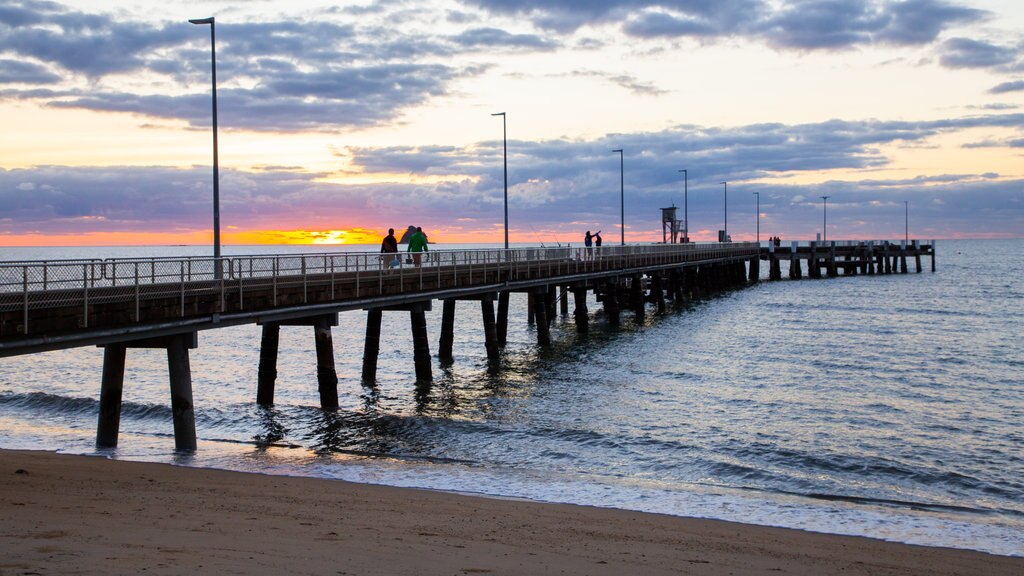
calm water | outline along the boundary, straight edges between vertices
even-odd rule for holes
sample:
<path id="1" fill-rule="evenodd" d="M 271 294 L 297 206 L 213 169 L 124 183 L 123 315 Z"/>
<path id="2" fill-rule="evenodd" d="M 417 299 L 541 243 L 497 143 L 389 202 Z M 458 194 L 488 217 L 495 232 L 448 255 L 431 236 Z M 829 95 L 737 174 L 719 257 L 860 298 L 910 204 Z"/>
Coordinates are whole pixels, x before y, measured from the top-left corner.
<path id="1" fill-rule="evenodd" d="M 200 450 L 192 456 L 174 454 L 165 355 L 159 351 L 129 350 L 120 448 L 106 453 L 118 458 L 430 488 L 724 519 L 1024 556 L 1024 311 L 1024 241 L 939 242 L 937 273 L 769 283 L 654 314 L 638 324 L 627 311 L 621 329 L 608 328 L 596 302 L 590 301 L 592 333 L 577 337 L 570 315 L 556 320 L 551 349 L 537 349 L 521 295 L 513 295 L 509 341 L 498 371 L 488 370 L 478 304 L 459 302 L 454 365 L 434 365 L 435 382 L 429 389 L 415 387 L 408 314 L 385 313 L 377 388 L 364 388 L 359 382 L 365 314 L 344 313 L 334 333 L 342 410 L 328 415 L 318 410 L 312 328 L 283 327 L 275 408 L 264 411 L 254 405 L 260 329 L 249 326 L 203 332 L 191 359 Z M 0 446 L 93 454 L 102 352 L 94 347 L 0 360 Z M 2 259 L 207 253 L 206 247 L 102 249 L 0 249 Z M 436 352 L 441 306 L 428 315 L 432 349 Z M 230 253 L 311 249 L 234 247 Z"/>

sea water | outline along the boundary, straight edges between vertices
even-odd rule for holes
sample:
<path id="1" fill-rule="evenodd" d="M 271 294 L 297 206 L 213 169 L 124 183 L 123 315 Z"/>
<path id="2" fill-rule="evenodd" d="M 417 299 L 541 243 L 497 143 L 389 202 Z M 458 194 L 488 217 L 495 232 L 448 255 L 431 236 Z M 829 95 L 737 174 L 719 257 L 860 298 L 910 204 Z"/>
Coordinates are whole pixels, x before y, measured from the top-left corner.
<path id="1" fill-rule="evenodd" d="M 165 353 L 158 350 L 128 350 L 119 448 L 97 451 L 94 444 L 103 351 L 93 347 L 0 359 L 0 448 L 46 450 L 274 474 L 308 476 L 720 519 L 1024 556 L 1024 314 L 1024 241 L 939 241 L 936 271 L 910 274 L 773 282 L 669 307 L 663 315 L 650 308 L 642 320 L 624 311 L 620 328 L 610 327 L 591 294 L 589 335 L 578 335 L 571 314 L 555 318 L 550 348 L 538 348 L 523 295 L 512 295 L 508 341 L 497 367 L 487 362 L 479 303 L 458 302 L 453 365 L 434 361 L 431 386 L 415 385 L 408 313 L 385 312 L 376 387 L 360 383 L 365 312 L 342 313 L 334 337 L 341 407 L 336 413 L 319 410 L 312 327 L 282 327 L 275 405 L 265 409 L 254 405 L 261 329 L 250 325 L 202 332 L 191 359 L 199 449 L 193 454 L 174 453 Z M 203 255 L 208 247 L 183 247 L 0 249 L 1 259 Z M 228 247 L 226 253 L 340 250 L 308 247 Z M 441 306 L 427 314 L 432 351 L 436 352 Z"/>

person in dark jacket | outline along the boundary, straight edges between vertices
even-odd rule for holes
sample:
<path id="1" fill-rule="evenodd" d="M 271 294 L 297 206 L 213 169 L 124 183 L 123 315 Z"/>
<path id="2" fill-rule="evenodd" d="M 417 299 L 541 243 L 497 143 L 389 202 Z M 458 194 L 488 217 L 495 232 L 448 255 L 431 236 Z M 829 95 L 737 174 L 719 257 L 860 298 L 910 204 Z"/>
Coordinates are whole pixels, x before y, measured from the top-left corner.
<path id="1" fill-rule="evenodd" d="M 389 255 L 398 253 L 398 242 L 394 234 L 394 228 L 389 228 L 387 236 L 383 239 L 380 252 L 386 255 L 381 257 L 382 263 L 386 266 L 395 266 L 394 262 L 398 261 L 398 257 Z"/>

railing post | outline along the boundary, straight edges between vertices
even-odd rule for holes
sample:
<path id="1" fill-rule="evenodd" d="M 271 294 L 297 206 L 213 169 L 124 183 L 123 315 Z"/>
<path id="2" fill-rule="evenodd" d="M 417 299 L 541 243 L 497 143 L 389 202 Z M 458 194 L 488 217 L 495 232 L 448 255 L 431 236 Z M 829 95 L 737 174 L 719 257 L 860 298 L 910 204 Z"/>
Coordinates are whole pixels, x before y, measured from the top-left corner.
<path id="1" fill-rule="evenodd" d="M 180 269 L 181 279 L 180 289 L 181 303 L 181 316 L 184 317 L 185 313 L 185 270 L 184 263 L 181 263 Z"/>
<path id="2" fill-rule="evenodd" d="M 138 262 L 135 262 L 134 267 L 134 280 L 135 302 L 135 321 L 140 323 L 140 292 L 139 279 Z"/>
<path id="3" fill-rule="evenodd" d="M 29 302 L 28 279 L 28 266 L 23 266 L 23 308 L 24 306 L 23 315 L 23 334 L 28 334 L 29 310 Z"/>
<path id="4" fill-rule="evenodd" d="M 89 278 L 89 264 L 83 264 L 83 302 L 84 306 L 83 321 L 83 326 L 88 328 L 88 300 Z"/>

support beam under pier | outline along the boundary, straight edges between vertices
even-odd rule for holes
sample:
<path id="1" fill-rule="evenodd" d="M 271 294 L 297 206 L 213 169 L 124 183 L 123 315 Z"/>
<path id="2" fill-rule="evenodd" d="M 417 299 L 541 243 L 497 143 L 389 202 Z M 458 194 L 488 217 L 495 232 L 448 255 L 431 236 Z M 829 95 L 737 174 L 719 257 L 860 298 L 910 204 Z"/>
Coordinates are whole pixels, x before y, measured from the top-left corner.
<path id="1" fill-rule="evenodd" d="M 373 384 L 376 380 L 376 376 L 380 345 L 380 341 L 381 325 L 383 312 L 380 308 L 375 309 L 371 309 L 367 311 L 367 321 L 365 333 L 364 350 L 362 372 L 361 376 L 364 384 Z"/>
<path id="2" fill-rule="evenodd" d="M 122 343 L 107 345 L 104 349 L 99 415 L 96 440 L 97 447 L 116 448 L 118 439 L 126 353 L 126 346 Z"/>
<path id="3" fill-rule="evenodd" d="M 277 373 L 277 364 L 279 347 L 280 325 L 274 321 L 263 324 L 257 380 L 257 404 L 261 406 L 273 406 Z"/>
<path id="4" fill-rule="evenodd" d="M 534 302 L 534 310 L 537 334 L 537 343 L 541 346 L 547 346 L 551 344 L 550 335 L 550 326 L 548 318 L 550 307 L 548 302 L 549 292 L 548 287 L 538 287 L 531 295 Z"/>
<path id="5" fill-rule="evenodd" d="M 417 381 L 422 382 L 432 381 L 432 370 L 425 314 L 425 308 L 423 304 L 413 304 L 410 309 L 410 323 L 413 340 L 415 369 Z"/>
<path id="6" fill-rule="evenodd" d="M 172 413 L 176 450 L 194 451 L 197 447 L 190 364 L 188 350 L 198 347 L 197 333 L 190 332 L 174 335 L 108 344 L 104 346 L 104 363 L 101 389 L 100 412 L 97 428 L 97 447 L 115 447 L 118 440 L 125 361 L 127 348 L 165 349 L 167 353 Z"/>
<path id="7" fill-rule="evenodd" d="M 587 289 L 584 284 L 580 284 L 573 287 L 575 306 L 574 316 L 577 330 L 580 333 L 587 333 L 589 330 L 589 316 L 587 306 Z"/>
<path id="8" fill-rule="evenodd" d="M 443 363 L 449 363 L 453 361 L 454 326 L 455 319 L 456 303 L 456 299 L 447 299 L 443 300 L 441 331 L 439 342 L 439 351 L 438 356 Z"/>
<path id="9" fill-rule="evenodd" d="M 507 342 L 508 315 L 510 299 L 510 291 L 504 291 L 499 293 L 497 322 L 496 327 L 497 339 L 499 346 L 504 346 Z"/>
<path id="10" fill-rule="evenodd" d="M 480 300 L 485 339 L 485 347 L 489 361 L 496 361 L 500 358 L 495 319 L 494 304 L 492 300 L 488 299 Z"/>

